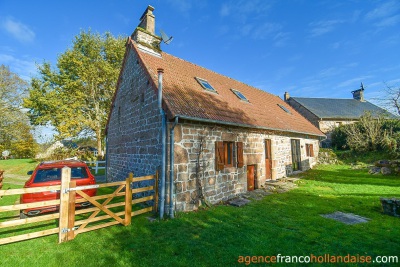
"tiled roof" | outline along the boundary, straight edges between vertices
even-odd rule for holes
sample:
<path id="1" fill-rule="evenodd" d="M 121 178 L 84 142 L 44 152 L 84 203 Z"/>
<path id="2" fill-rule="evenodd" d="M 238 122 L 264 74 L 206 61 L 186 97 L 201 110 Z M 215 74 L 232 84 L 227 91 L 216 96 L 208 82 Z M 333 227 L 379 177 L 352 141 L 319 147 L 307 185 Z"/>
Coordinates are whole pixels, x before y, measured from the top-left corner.
<path id="1" fill-rule="evenodd" d="M 355 99 L 342 99 L 320 98 L 312 98 L 294 97 L 290 98 L 294 100 L 310 111 L 318 117 L 324 119 L 358 119 L 366 111 L 370 111 L 374 115 L 386 114 L 389 116 L 394 118 L 395 116 L 381 108 L 367 101 L 363 102 Z"/>
<path id="2" fill-rule="evenodd" d="M 271 94 L 248 85 L 173 56 L 161 51 L 161 58 L 150 54 L 139 48 L 132 40 L 132 47 L 138 54 L 153 80 L 154 84 L 158 84 L 157 68 L 164 68 L 163 81 L 163 101 L 167 108 L 167 113 L 171 119 L 177 116 L 182 118 L 240 126 L 276 130 L 281 131 L 302 133 L 317 136 L 324 136 L 324 134 L 277 96 Z M 206 80 L 216 89 L 217 93 L 205 90 L 194 77 L 196 77 Z M 233 93 L 231 89 L 239 90 L 250 102 L 242 101 Z M 290 113 L 285 112 L 278 104 L 282 105 L 288 109 Z"/>

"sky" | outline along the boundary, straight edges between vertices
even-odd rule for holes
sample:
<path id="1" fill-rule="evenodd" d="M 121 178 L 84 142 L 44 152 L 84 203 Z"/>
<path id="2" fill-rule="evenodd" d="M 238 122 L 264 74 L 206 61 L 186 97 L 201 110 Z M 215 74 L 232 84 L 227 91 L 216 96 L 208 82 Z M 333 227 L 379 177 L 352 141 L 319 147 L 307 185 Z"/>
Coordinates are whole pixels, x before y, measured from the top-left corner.
<path id="1" fill-rule="evenodd" d="M 115 36 L 128 37 L 139 24 L 139 19 L 148 5 L 153 5 L 156 22 L 156 33 L 160 35 L 160 29 L 175 39 L 168 45 L 162 44 L 162 51 L 282 97 L 287 90 L 291 96 L 304 97 L 352 98 L 351 91 L 359 89 L 362 81 L 365 89 L 365 99 L 378 104 L 386 85 L 400 86 L 400 0 L 325 0 L 128 0 L 80 0 L 56 1 L 0 0 L 0 63 L 9 66 L 11 70 L 27 81 L 37 75 L 37 64 L 48 62 L 55 66 L 58 56 L 71 47 L 73 39 L 81 30 L 101 33 L 110 32 Z"/>

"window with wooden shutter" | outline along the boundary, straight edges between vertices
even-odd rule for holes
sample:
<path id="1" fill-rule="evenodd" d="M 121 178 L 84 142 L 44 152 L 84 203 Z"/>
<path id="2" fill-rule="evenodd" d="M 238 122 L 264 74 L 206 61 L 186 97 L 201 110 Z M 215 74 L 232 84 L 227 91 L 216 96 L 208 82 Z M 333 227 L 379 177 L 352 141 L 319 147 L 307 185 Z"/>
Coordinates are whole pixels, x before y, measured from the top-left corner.
<path id="1" fill-rule="evenodd" d="M 313 144 L 306 144 L 306 155 L 309 157 L 314 157 Z"/>
<path id="2" fill-rule="evenodd" d="M 243 155 L 243 142 L 237 142 L 237 167 L 240 168 L 244 166 Z"/>
<path id="3" fill-rule="evenodd" d="M 215 144 L 215 156 L 216 160 L 215 165 L 216 170 L 223 170 L 224 168 L 225 158 L 224 143 L 220 141 L 217 141 Z"/>
<path id="4" fill-rule="evenodd" d="M 223 142 L 224 148 L 224 159 L 225 159 L 224 163 L 225 167 L 232 167 L 233 165 L 233 158 L 234 152 L 233 150 L 234 146 L 234 142 Z"/>
<path id="5" fill-rule="evenodd" d="M 310 149 L 310 157 L 314 157 L 314 155 L 313 144 L 311 144 L 309 145 Z"/>

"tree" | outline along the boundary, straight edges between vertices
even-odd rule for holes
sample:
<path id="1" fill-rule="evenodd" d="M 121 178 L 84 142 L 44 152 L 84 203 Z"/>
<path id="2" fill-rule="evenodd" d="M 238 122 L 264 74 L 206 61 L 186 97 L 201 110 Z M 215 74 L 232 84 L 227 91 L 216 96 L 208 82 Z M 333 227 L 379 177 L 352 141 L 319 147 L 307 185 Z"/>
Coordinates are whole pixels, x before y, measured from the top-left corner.
<path id="1" fill-rule="evenodd" d="M 17 157 L 31 157 L 35 155 L 36 143 L 31 132 L 31 127 L 26 113 L 22 111 L 21 106 L 23 98 L 26 93 L 28 84 L 16 74 L 10 71 L 8 66 L 0 65 L 0 151 L 7 150 L 11 151 L 12 154 Z"/>
<path id="2" fill-rule="evenodd" d="M 343 130 L 347 136 L 347 145 L 352 149 L 356 151 L 376 151 L 381 144 L 382 146 L 382 141 L 384 133 L 382 126 L 385 120 L 384 116 L 380 116 L 374 117 L 370 112 L 366 112 L 360 117 L 359 121 L 353 124 L 346 125 Z"/>
<path id="3" fill-rule="evenodd" d="M 383 103 L 386 106 L 390 107 L 396 111 L 396 113 L 400 115 L 400 87 L 391 86 L 385 83 L 386 87 L 384 90 L 384 95 L 385 95 L 383 99 L 380 99 Z"/>
<path id="4" fill-rule="evenodd" d="M 59 138 L 75 137 L 81 134 L 94 134 L 97 140 L 97 148 L 100 154 L 102 150 L 102 139 L 104 135 L 105 126 L 112 99 L 115 89 L 125 50 L 124 46 L 125 42 L 121 37 L 115 38 L 109 33 L 101 34 L 89 32 L 83 31 L 75 37 L 72 47 L 58 57 L 56 70 L 51 68 L 50 64 L 46 62 L 38 66 L 40 77 L 32 79 L 28 97 L 24 101 L 24 106 L 29 109 L 29 117 L 33 125 L 53 125 L 58 133 Z"/>

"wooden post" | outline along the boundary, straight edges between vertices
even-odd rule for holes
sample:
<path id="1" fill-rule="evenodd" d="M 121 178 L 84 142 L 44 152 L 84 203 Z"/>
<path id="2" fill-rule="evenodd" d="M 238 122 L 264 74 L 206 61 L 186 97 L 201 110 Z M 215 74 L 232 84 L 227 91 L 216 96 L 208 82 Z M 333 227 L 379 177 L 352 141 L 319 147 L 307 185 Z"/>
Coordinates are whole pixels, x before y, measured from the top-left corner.
<path id="1" fill-rule="evenodd" d="M 158 171 L 157 169 L 155 176 L 155 180 L 154 191 L 155 189 L 154 198 L 154 206 L 153 210 L 156 214 L 158 211 L 158 177 L 159 179 L 158 175 Z"/>
<path id="2" fill-rule="evenodd" d="M 132 193 L 131 184 L 133 180 L 133 173 L 129 173 L 129 178 L 126 179 L 125 192 L 125 212 L 124 225 L 127 226 L 131 224 L 132 208 Z"/>
<path id="3" fill-rule="evenodd" d="M 60 197 L 60 208 L 59 215 L 60 213 L 59 224 L 59 243 L 63 242 L 68 241 L 68 221 L 69 195 L 68 191 L 71 178 L 71 169 L 68 167 L 63 167 L 62 170 L 61 180 Z"/>
<path id="4" fill-rule="evenodd" d="M 2 189 L 4 176 L 3 177 L 4 171 L 5 170 L 0 170 L 0 189 Z"/>
<path id="5" fill-rule="evenodd" d="M 69 191 L 69 195 L 68 202 L 69 200 L 68 213 L 68 229 L 67 240 L 73 240 L 75 237 L 74 229 L 75 219 L 75 206 L 76 192 L 74 189 L 73 191 Z M 69 188 L 75 188 L 76 186 L 76 181 L 71 181 L 69 184 Z"/>

